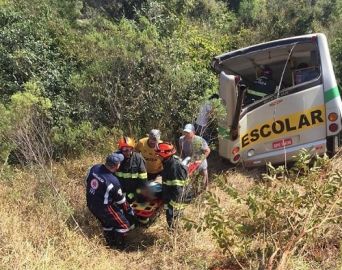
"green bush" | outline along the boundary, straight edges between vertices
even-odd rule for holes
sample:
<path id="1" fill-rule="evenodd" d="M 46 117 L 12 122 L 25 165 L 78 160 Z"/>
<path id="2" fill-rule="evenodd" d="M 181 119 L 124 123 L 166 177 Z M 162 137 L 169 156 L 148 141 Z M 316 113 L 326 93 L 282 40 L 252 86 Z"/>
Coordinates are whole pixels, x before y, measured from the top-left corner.
<path id="1" fill-rule="evenodd" d="M 85 121 L 78 124 L 73 123 L 70 119 L 64 119 L 64 125 L 60 127 L 54 127 L 52 130 L 52 141 L 55 149 L 54 154 L 55 158 L 60 158 L 66 155 L 69 156 L 77 156 L 86 151 L 93 151 L 97 153 L 108 153 L 116 149 L 116 142 L 121 133 L 119 130 L 114 129 L 110 130 L 106 127 L 94 128 L 90 122 Z"/>
<path id="2" fill-rule="evenodd" d="M 217 184 L 234 202 L 234 208 L 238 209 L 239 215 L 230 215 L 225 208 L 221 206 L 219 199 L 212 192 L 207 193 L 205 202 L 206 210 L 199 222 L 188 220 L 186 225 L 188 229 L 194 228 L 198 230 L 210 230 L 213 237 L 217 242 L 221 249 L 240 265 L 255 269 L 259 267 L 270 269 L 285 269 L 288 262 L 292 255 L 308 252 L 310 246 L 316 245 L 330 234 L 341 238 L 341 235 L 336 235 L 334 224 L 341 224 L 342 194 L 342 175 L 340 171 L 333 172 L 329 171 L 329 164 L 325 158 L 316 157 L 314 164 L 309 166 L 311 159 L 309 153 L 303 152 L 299 155 L 298 162 L 289 172 L 282 167 L 278 169 L 268 164 L 269 172 L 264 177 L 264 183 L 257 184 L 245 195 L 240 195 L 237 190 L 227 183 L 225 177 L 220 177 Z M 335 237 L 329 241 L 336 241 Z"/>

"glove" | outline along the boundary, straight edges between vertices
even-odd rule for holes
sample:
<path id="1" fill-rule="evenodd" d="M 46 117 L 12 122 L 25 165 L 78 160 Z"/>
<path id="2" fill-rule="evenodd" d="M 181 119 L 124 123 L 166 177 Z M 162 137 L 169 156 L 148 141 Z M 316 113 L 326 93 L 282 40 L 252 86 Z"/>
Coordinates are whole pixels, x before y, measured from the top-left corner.
<path id="1" fill-rule="evenodd" d="M 129 210 L 128 208 L 127 214 L 131 216 L 135 216 L 135 215 L 134 211 L 132 207 L 131 206 Z"/>
<path id="2" fill-rule="evenodd" d="M 188 166 L 189 161 L 190 163 L 191 157 L 189 156 L 185 158 L 181 163 L 181 164 L 186 166 L 187 164 Z"/>

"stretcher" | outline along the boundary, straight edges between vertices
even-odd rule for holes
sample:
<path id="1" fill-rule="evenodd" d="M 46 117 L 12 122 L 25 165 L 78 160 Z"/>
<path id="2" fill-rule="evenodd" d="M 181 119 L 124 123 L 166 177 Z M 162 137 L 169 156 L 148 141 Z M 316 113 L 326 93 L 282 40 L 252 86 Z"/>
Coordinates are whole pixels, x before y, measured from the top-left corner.
<path id="1" fill-rule="evenodd" d="M 151 192 L 151 196 L 146 201 L 142 202 L 134 201 L 131 205 L 139 222 L 144 225 L 149 225 L 154 222 L 154 221 L 158 216 L 163 208 L 162 193 L 162 184 L 158 182 L 154 181 L 148 184 L 148 188 Z M 198 168 L 200 164 L 198 163 L 192 162 L 187 164 L 189 177 L 191 177 Z"/>

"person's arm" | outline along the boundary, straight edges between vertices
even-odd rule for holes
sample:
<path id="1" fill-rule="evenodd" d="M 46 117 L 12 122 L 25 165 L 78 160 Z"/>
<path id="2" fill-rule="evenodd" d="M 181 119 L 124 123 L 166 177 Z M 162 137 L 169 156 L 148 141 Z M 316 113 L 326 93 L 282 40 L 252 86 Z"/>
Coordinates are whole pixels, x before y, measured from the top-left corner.
<path id="1" fill-rule="evenodd" d="M 138 144 L 136 145 L 135 149 L 137 152 L 141 152 L 142 146 L 142 142 L 139 140 Z"/>
<path id="2" fill-rule="evenodd" d="M 115 180 L 113 177 L 110 184 L 114 186 L 110 191 L 113 199 L 112 203 L 116 205 L 125 211 L 125 212 L 134 214 L 133 211 L 133 210 L 129 204 L 126 200 L 126 198 L 123 193 L 120 185 L 118 180 Z"/>
<path id="3" fill-rule="evenodd" d="M 211 151 L 206 141 L 202 138 L 202 147 L 203 153 L 205 156 L 206 159 L 209 155 Z"/>
<path id="4" fill-rule="evenodd" d="M 205 150 L 204 148 L 204 154 L 206 159 L 208 157 L 211 151 L 209 147 L 208 146 Z"/>
<path id="5" fill-rule="evenodd" d="M 182 146 L 183 142 L 182 144 L 182 138 L 180 137 L 178 142 L 179 154 L 180 152 L 180 157 L 183 158 L 182 155 L 183 157 L 183 144 Z"/>
<path id="6" fill-rule="evenodd" d="M 141 154 L 137 154 L 139 161 L 139 172 L 138 177 L 139 179 L 144 181 L 147 180 L 147 172 L 145 164 L 145 161 Z"/>
<path id="7" fill-rule="evenodd" d="M 186 180 L 188 177 L 188 171 L 186 167 L 187 166 L 181 165 L 180 164 L 181 168 L 179 172 L 179 179 Z"/>

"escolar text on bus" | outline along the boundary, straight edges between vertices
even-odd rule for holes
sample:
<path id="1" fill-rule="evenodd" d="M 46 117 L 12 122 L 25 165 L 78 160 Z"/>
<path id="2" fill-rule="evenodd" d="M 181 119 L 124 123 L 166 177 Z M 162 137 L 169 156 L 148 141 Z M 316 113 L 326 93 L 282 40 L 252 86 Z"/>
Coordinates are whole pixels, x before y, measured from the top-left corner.
<path id="1" fill-rule="evenodd" d="M 276 120 L 270 120 L 263 124 L 253 128 L 244 134 L 241 138 L 241 144 L 242 148 L 249 146 L 257 142 L 261 142 L 262 140 L 266 140 L 273 139 L 279 137 L 284 134 L 297 131 L 301 131 L 305 129 L 314 127 L 323 124 L 325 119 L 324 114 L 324 106 L 320 106 L 310 110 L 281 117 Z"/>

